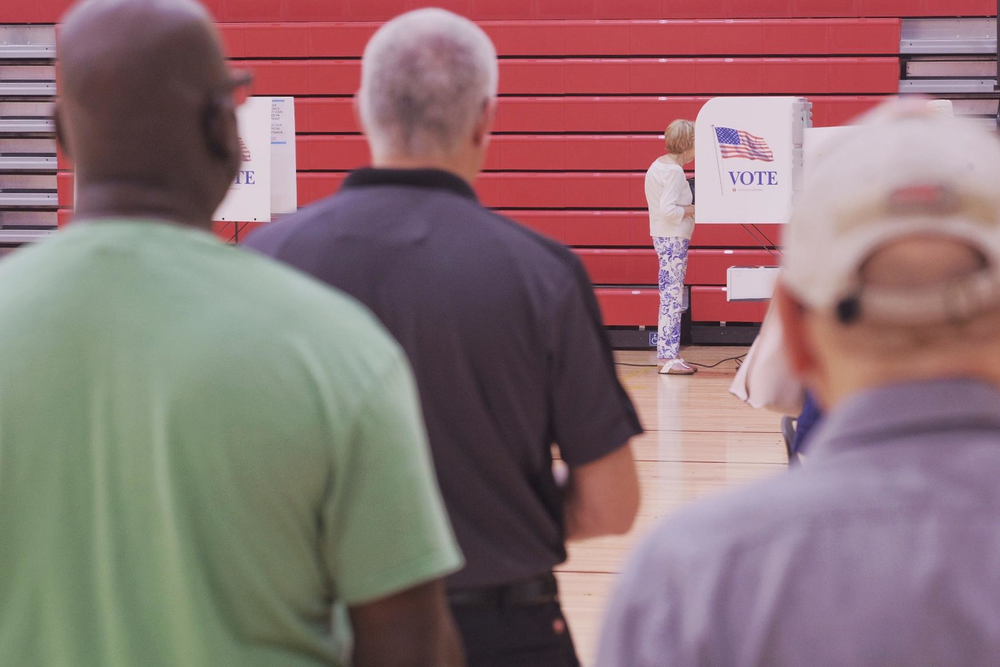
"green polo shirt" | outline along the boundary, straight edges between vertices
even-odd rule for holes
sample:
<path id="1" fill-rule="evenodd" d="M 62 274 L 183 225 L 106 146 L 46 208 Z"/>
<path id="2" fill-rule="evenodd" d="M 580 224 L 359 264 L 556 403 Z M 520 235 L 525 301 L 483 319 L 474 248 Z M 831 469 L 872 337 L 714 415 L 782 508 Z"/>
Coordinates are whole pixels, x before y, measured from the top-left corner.
<path id="1" fill-rule="evenodd" d="M 437 490 L 411 374 L 401 350 L 368 312 L 349 298 L 254 254 L 221 244 L 207 233 L 150 221 L 87 222 L 0 261 L 0 664 L 26 666 L 271 666 L 340 665 L 344 648 L 331 630 L 331 607 L 373 601 L 455 571 L 462 563 Z"/>

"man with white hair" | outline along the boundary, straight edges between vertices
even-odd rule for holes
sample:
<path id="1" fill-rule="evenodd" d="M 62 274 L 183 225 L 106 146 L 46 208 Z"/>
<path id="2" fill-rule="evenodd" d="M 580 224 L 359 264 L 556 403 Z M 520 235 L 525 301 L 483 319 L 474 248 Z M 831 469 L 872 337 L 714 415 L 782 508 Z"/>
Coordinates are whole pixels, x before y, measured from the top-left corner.
<path id="1" fill-rule="evenodd" d="M 618 380 L 593 290 L 578 259 L 569 250 L 481 207 L 471 186 L 483 166 L 496 105 L 498 68 L 495 50 L 487 36 L 471 22 L 443 10 L 422 10 L 398 17 L 376 33 L 365 51 L 358 109 L 371 146 L 374 168 L 353 172 L 338 195 L 257 233 L 247 244 L 344 290 L 368 305 L 402 344 L 416 373 L 439 480 L 468 567 L 448 579 L 449 598 L 472 665 L 576 666 L 575 651 L 560 609 L 553 568 L 566 559 L 565 541 L 628 531 L 638 508 L 638 485 L 629 439 L 642 431 L 631 402 Z M 553 471 L 553 443 L 570 470 L 567 483 L 559 484 Z"/>
<path id="2" fill-rule="evenodd" d="M 781 477 L 689 508 L 663 524 L 638 552 L 627 569 L 609 613 L 598 664 L 602 667 L 708 666 L 996 666 L 1000 652 L 1000 538 L 1000 197 L 1000 143 L 983 128 L 933 113 L 923 104 L 893 103 L 848 132 L 840 144 L 809 174 L 786 239 L 784 276 L 776 298 L 786 327 L 786 344 L 795 368 L 831 412 L 811 441 L 809 464 Z"/>

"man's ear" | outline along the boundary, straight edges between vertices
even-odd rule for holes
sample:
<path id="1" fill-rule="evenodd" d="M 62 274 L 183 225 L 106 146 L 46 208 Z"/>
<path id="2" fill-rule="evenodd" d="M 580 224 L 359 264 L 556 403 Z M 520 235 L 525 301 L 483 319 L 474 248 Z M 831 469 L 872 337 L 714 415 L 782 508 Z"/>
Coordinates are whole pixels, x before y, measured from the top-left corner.
<path id="1" fill-rule="evenodd" d="M 203 126 L 204 141 L 209 155 L 218 160 L 233 164 L 237 170 L 240 158 L 238 123 L 235 110 L 232 105 L 213 101 L 205 107 Z"/>
<path id="2" fill-rule="evenodd" d="M 352 109 L 353 115 L 356 125 L 365 135 L 369 151 L 370 161 L 371 165 L 375 163 L 375 156 L 372 151 L 372 146 L 371 141 L 367 140 L 367 129 L 363 121 L 363 117 L 361 111 L 361 91 L 359 90 L 354 96 L 352 100 Z"/>
<path id="3" fill-rule="evenodd" d="M 355 122 L 357 127 L 361 129 L 363 133 L 365 130 L 361 112 L 360 99 L 361 91 L 359 90 L 352 99 L 352 109 Z"/>
<path id="4" fill-rule="evenodd" d="M 498 106 L 498 102 L 496 98 L 492 98 L 485 101 L 483 107 L 480 117 L 476 124 L 474 129 L 473 140 L 475 146 L 479 147 L 483 147 L 489 143 L 490 138 L 494 125 Z"/>
<path id="5" fill-rule="evenodd" d="M 65 131 L 64 122 L 62 116 L 63 112 L 61 102 L 55 101 L 53 108 L 52 117 L 54 125 L 57 143 L 63 155 L 72 160 L 73 156 L 68 143 L 68 138 Z"/>
<path id="6" fill-rule="evenodd" d="M 817 362 L 807 330 L 805 309 L 789 292 L 785 286 L 779 282 L 774 295 L 778 315 L 783 325 L 784 348 L 791 368 L 800 378 L 807 378 L 814 374 L 817 369 Z"/>

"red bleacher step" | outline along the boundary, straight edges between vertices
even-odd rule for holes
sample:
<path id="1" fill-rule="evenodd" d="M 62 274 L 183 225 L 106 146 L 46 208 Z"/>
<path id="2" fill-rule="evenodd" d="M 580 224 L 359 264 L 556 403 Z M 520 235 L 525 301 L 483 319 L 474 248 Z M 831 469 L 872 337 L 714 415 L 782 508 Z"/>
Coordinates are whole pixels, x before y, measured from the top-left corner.
<path id="1" fill-rule="evenodd" d="M 694 119 L 709 97 L 670 96 L 633 97 L 505 97 L 500 99 L 495 131 L 503 133 L 541 133 L 569 132 L 598 134 L 610 132 L 661 133 L 669 122 L 677 117 Z M 297 131 L 312 133 L 359 133 L 360 129 L 355 120 L 352 100 L 347 98 L 305 98 L 296 100 Z M 879 96 L 811 96 L 814 126 L 821 127 L 841 125 L 885 100 Z"/>
<path id="2" fill-rule="evenodd" d="M 658 323 L 659 295 L 657 289 L 597 288 L 595 292 L 602 311 L 604 321 L 607 326 L 637 326 L 656 327 Z M 725 287 L 691 287 L 691 313 L 692 321 L 710 323 L 721 322 L 744 323 L 761 323 L 768 308 L 768 302 L 727 302 Z"/>
<path id="3" fill-rule="evenodd" d="M 649 229 L 648 213 L 644 210 L 626 211 L 584 211 L 518 210 L 505 213 L 529 228 L 571 246 L 616 247 L 653 247 Z M 697 226 L 690 247 L 751 248 L 780 245 L 783 225 L 768 224 L 756 225 L 756 229 L 738 225 L 715 224 Z"/>
<path id="4" fill-rule="evenodd" d="M 598 20 L 621 19 L 714 19 L 905 17 L 996 16 L 997 6 L 993 0 L 564 0 L 369 0 L 350 2 L 339 0 L 203 0 L 205 4 L 218 20 L 225 22 L 383 21 L 408 10 L 426 6 L 443 6 L 476 20 Z M 73 0 L 34 0 L 30 2 L 5 3 L 0 19 L 12 23 L 56 23 Z"/>
<path id="5" fill-rule="evenodd" d="M 585 266 L 593 283 L 601 285 L 658 285 L 658 257 L 653 249 L 612 249 L 588 248 L 575 251 Z M 704 249 L 694 248 L 689 251 L 686 285 L 727 285 L 727 271 L 731 267 L 777 266 L 779 262 L 777 252 L 760 249 Z"/>
<path id="6" fill-rule="evenodd" d="M 899 59 L 894 57 L 810 58 L 676 58 L 584 59 L 504 59 L 500 65 L 500 94 L 525 95 L 583 94 L 664 95 L 733 94 L 888 94 L 899 92 Z M 360 60 L 256 60 L 243 63 L 255 74 L 254 93 L 260 95 L 354 95 L 360 84 Z"/>
<path id="7" fill-rule="evenodd" d="M 701 20 L 672 20 L 550 21 L 528 20 L 485 21 L 480 24 L 493 40 L 500 56 L 588 57 L 597 54 L 605 56 L 708 56 L 895 55 L 899 54 L 901 22 L 897 19 L 768 19 L 727 21 Z M 236 23 L 220 25 L 228 56 L 235 58 L 359 58 L 379 24 L 372 22 Z"/>

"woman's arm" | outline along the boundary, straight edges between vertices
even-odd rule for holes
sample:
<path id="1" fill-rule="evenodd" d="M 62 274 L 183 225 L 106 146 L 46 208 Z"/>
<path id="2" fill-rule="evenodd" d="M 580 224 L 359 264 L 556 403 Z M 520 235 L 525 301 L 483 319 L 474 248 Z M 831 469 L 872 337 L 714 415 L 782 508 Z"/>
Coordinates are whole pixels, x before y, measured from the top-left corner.
<path id="1" fill-rule="evenodd" d="M 671 169 L 665 176 L 659 200 L 659 215 L 668 222 L 680 224 L 686 217 L 692 217 L 694 213 L 694 206 L 679 205 L 679 201 L 682 195 L 690 186 L 683 172 Z"/>

